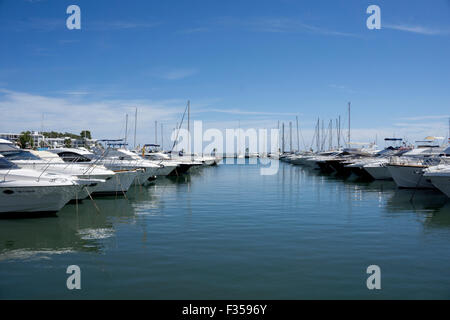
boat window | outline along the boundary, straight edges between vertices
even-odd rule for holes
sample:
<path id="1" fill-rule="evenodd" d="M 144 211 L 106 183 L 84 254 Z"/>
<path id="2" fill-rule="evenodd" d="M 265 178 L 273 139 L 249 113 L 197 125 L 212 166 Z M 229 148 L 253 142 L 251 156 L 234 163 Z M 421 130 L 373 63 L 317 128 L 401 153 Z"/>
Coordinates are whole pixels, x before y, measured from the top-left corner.
<path id="1" fill-rule="evenodd" d="M 3 153 L 4 157 L 11 161 L 14 160 L 41 160 L 40 158 L 29 151 L 25 150 L 18 150 L 17 152 Z"/>
<path id="2" fill-rule="evenodd" d="M 66 162 L 89 162 L 92 161 L 88 158 L 82 155 L 72 152 L 61 152 L 57 154 Z"/>
<path id="3" fill-rule="evenodd" d="M 8 169 L 17 167 L 16 165 L 2 157 L 0 159 L 0 169 Z"/>

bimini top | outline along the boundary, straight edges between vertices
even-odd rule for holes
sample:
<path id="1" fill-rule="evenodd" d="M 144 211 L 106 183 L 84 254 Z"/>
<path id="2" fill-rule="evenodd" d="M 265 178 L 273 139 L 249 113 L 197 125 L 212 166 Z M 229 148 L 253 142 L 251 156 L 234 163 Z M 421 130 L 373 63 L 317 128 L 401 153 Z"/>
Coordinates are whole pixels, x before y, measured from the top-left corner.
<path id="1" fill-rule="evenodd" d="M 386 138 L 383 140 L 388 141 L 403 141 L 403 139 L 401 138 Z"/>

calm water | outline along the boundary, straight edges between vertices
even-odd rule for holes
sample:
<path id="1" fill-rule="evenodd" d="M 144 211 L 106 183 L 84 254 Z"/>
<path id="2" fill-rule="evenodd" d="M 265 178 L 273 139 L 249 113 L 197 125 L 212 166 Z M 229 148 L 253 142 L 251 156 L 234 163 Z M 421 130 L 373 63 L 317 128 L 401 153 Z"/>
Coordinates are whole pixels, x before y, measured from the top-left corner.
<path id="1" fill-rule="evenodd" d="M 55 217 L 36 219 L 0 220 L 0 298 L 96 298 L 205 299 L 228 298 L 238 299 L 369 298 L 450 298 L 450 202 L 437 192 L 417 191 L 411 203 L 412 191 L 397 190 L 392 182 L 366 183 L 340 180 L 280 162 L 278 175 L 260 176 L 258 165 L 224 165 L 208 168 L 179 179 L 163 179 L 151 187 L 130 189 L 128 199 L 95 199 L 101 212 L 97 213 L 90 200 L 78 205 L 68 205 Z M 382 274 L 382 290 L 375 292 L 366 288 L 366 267 L 372 264 L 380 265 Z M 82 289 L 70 291 L 66 288 L 66 267 L 74 264 L 81 267 Z"/>

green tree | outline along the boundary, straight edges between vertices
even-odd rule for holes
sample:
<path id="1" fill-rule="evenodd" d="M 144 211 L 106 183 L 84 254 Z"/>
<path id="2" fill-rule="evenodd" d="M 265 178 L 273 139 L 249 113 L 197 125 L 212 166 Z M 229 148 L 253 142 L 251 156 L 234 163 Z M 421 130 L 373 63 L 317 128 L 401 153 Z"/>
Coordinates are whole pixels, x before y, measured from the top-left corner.
<path id="1" fill-rule="evenodd" d="M 71 139 L 68 138 L 64 140 L 64 143 L 65 147 L 70 148 L 72 147 Z"/>
<path id="2" fill-rule="evenodd" d="M 82 132 L 81 130 L 80 136 L 83 138 L 88 139 L 92 139 L 91 134 L 92 133 L 88 130 L 83 130 Z"/>
<path id="3" fill-rule="evenodd" d="M 32 148 L 34 145 L 33 139 L 31 135 L 30 131 L 25 131 L 27 132 L 22 132 L 19 138 L 19 143 L 21 147 L 21 148 L 25 149 L 26 148 Z"/>

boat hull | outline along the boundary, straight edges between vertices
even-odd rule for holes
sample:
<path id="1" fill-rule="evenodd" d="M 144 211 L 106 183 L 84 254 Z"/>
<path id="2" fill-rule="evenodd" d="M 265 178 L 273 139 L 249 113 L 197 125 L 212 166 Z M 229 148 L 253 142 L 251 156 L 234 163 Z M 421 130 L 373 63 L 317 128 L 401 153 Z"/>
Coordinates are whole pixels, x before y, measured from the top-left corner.
<path id="1" fill-rule="evenodd" d="M 425 175 L 426 178 L 430 180 L 433 185 L 448 197 L 450 198 L 450 176 L 440 175 Z"/>
<path id="2" fill-rule="evenodd" d="M 125 194 L 128 190 L 134 181 L 136 177 L 136 171 L 120 171 L 115 173 L 115 175 L 104 183 L 102 183 L 91 189 L 88 188 L 91 193 L 91 195 L 96 196 L 119 195 Z"/>
<path id="3" fill-rule="evenodd" d="M 427 178 L 423 176 L 423 170 L 427 167 L 421 166 L 395 165 L 386 165 L 393 179 L 399 188 L 405 188 L 431 189 L 436 189 L 431 182 L 429 182 Z"/>
<path id="4" fill-rule="evenodd" d="M 178 167 L 176 166 L 165 166 L 164 164 L 164 167 L 159 168 L 156 173 L 156 176 L 167 176 Z"/>
<path id="5" fill-rule="evenodd" d="M 365 169 L 365 168 L 361 166 L 356 166 L 358 167 L 350 167 L 352 173 L 359 177 L 359 178 L 368 180 L 372 180 L 374 179 Z"/>
<path id="6" fill-rule="evenodd" d="M 68 185 L 66 186 L 42 186 L 38 187 L 34 186 L 30 187 L 0 187 L 0 216 L 4 213 L 28 213 L 57 212 L 69 202 L 80 189 L 80 185 Z"/>
<path id="7" fill-rule="evenodd" d="M 387 167 L 385 166 L 365 166 L 364 169 L 376 180 L 392 180 L 392 177 Z"/>

